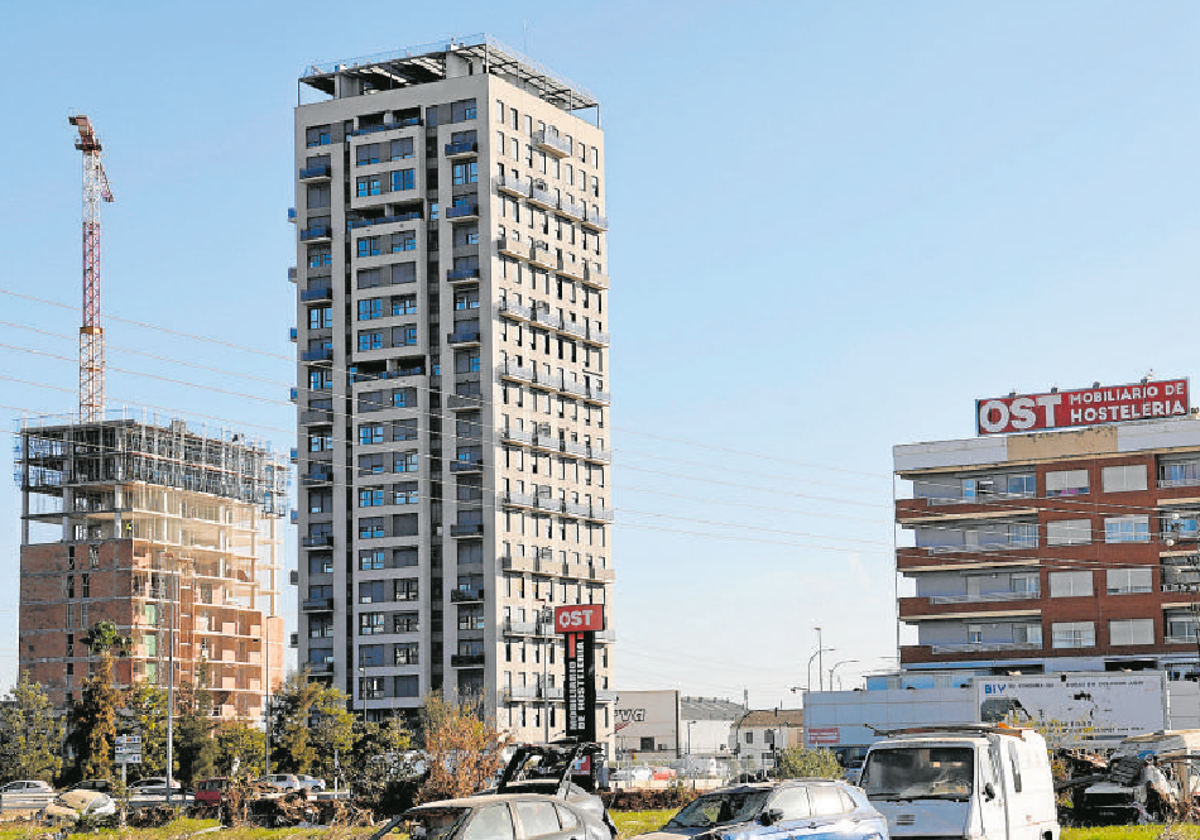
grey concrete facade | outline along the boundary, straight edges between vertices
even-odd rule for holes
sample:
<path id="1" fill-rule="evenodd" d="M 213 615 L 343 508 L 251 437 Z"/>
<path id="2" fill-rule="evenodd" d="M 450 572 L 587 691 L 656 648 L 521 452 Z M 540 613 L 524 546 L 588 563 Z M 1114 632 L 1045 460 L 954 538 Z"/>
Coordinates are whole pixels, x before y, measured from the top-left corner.
<path id="1" fill-rule="evenodd" d="M 363 62 L 310 69 L 300 82 L 328 97 L 296 108 L 298 418 L 300 449 L 299 660 L 315 676 L 347 690 L 356 709 L 373 718 L 418 710 L 430 691 L 479 702 L 485 714 L 522 741 L 563 735 L 562 644 L 543 617 L 556 605 L 604 602 L 609 623 L 596 653 L 600 730 L 611 738 L 611 538 L 606 236 L 603 133 L 575 111 L 599 106 L 584 92 L 488 38 L 425 47 Z"/>

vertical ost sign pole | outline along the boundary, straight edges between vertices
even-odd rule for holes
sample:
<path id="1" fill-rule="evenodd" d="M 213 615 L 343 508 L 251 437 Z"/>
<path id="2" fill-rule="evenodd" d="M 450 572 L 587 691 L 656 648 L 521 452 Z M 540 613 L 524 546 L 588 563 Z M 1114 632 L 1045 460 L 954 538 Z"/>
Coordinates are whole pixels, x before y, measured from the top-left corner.
<path id="1" fill-rule="evenodd" d="M 564 705 L 566 716 L 565 735 L 589 742 L 597 742 L 597 696 L 595 680 L 595 632 L 605 630 L 603 604 L 555 607 L 555 631 L 564 636 Z"/>

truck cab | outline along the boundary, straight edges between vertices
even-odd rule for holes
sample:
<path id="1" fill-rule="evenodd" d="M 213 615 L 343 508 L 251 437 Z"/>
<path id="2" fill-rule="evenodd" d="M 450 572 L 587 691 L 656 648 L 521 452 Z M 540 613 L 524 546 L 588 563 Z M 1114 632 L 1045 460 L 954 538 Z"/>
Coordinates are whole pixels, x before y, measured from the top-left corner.
<path id="1" fill-rule="evenodd" d="M 874 807 L 885 816 L 892 839 L 909 837 L 975 840 L 1059 840 L 1059 830 L 1049 758 L 1044 739 L 1034 731 L 987 725 L 908 729 L 884 733 L 888 737 L 872 745 L 865 760 L 860 783 Z"/>

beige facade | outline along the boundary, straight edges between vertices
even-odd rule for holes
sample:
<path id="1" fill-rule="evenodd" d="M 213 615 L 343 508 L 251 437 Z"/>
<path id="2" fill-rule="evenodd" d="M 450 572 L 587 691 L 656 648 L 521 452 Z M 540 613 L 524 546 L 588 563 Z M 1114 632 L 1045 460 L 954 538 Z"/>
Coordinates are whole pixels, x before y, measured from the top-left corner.
<path id="1" fill-rule="evenodd" d="M 299 432 L 301 455 L 300 662 L 345 690 L 370 717 L 417 710 L 431 691 L 478 700 L 487 714 L 523 741 L 563 735 L 562 645 L 539 616 L 563 604 L 612 603 L 607 291 L 603 132 L 575 111 L 599 108 L 589 95 L 488 38 L 408 50 L 389 58 L 309 70 L 301 82 L 326 97 L 296 109 Z M 611 732 L 611 629 L 599 641 L 597 661 L 601 730 Z"/>
<path id="2" fill-rule="evenodd" d="M 173 660 L 177 686 L 204 685 L 212 694 L 215 716 L 257 718 L 263 709 L 267 683 L 277 687 L 283 674 L 284 626 L 279 611 L 283 516 L 287 487 L 287 464 L 261 447 L 240 442 L 237 436 L 205 434 L 177 421 L 165 426 L 128 419 L 84 424 L 26 423 L 22 428 L 17 466 L 23 494 L 19 667 L 45 686 L 55 704 L 73 701 L 92 664 L 84 642 L 90 627 L 107 619 L 132 641 L 128 656 L 118 659 L 115 676 L 122 687 L 143 679 L 165 687 Z"/>

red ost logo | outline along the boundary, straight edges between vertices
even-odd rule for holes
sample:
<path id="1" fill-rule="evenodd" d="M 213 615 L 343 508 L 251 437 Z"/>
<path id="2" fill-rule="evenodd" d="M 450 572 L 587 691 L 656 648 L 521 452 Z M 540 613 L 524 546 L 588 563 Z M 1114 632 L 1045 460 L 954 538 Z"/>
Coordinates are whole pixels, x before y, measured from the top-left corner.
<path id="1" fill-rule="evenodd" d="M 604 630 L 604 623 L 603 606 L 598 604 L 588 605 L 557 607 L 555 611 L 555 625 L 558 632 L 567 633 Z"/>

